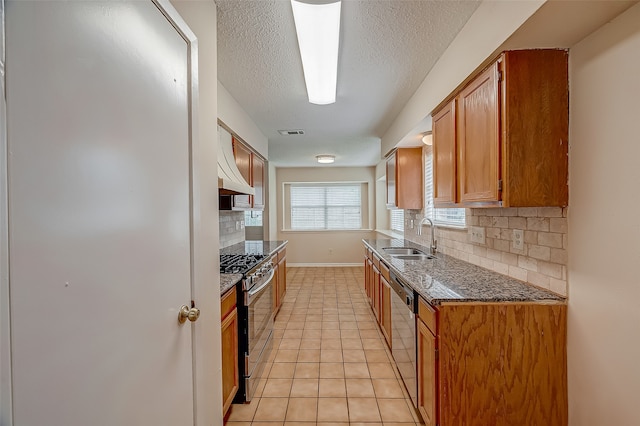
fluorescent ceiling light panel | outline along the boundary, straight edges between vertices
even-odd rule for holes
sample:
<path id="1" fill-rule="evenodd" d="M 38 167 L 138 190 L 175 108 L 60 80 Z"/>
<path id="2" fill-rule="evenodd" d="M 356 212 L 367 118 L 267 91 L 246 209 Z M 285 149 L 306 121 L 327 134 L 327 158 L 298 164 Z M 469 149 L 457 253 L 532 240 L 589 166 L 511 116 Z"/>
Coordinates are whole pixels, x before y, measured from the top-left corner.
<path id="1" fill-rule="evenodd" d="M 335 103 L 336 97 L 337 73 L 340 24 L 341 1 L 325 4 L 312 4 L 291 0 L 298 41 L 303 67 L 309 102 L 314 104 L 323 105 Z"/>

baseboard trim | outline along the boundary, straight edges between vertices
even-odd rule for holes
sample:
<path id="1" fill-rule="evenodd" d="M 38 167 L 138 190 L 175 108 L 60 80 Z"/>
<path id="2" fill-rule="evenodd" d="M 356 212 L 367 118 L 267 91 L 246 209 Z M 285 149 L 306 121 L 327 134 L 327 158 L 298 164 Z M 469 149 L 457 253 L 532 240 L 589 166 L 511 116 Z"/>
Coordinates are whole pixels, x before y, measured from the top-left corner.
<path id="1" fill-rule="evenodd" d="M 360 267 L 363 265 L 359 263 L 287 263 L 287 267 Z"/>

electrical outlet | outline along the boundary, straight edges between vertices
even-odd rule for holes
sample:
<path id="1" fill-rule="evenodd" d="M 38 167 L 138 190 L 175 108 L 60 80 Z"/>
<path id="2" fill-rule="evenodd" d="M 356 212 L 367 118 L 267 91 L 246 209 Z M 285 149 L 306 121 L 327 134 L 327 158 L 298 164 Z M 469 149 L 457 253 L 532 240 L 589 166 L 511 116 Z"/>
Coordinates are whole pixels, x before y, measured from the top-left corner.
<path id="1" fill-rule="evenodd" d="M 514 229 L 512 232 L 512 247 L 517 250 L 523 250 L 524 246 L 524 243 L 523 230 L 518 229 Z"/>
<path id="2" fill-rule="evenodd" d="M 414 221 L 412 218 L 410 221 L 410 229 L 414 229 Z"/>
<path id="3" fill-rule="evenodd" d="M 483 227 L 478 227 L 472 226 L 469 228 L 470 238 L 472 243 L 483 244 L 487 243 L 486 242 L 485 235 L 485 228 Z"/>
<path id="4" fill-rule="evenodd" d="M 244 221 L 240 221 L 240 229 L 244 229 L 245 228 L 245 224 Z"/>
<path id="5" fill-rule="evenodd" d="M 240 223 L 239 221 L 235 221 L 235 230 L 237 230 L 235 231 L 240 230 Z"/>

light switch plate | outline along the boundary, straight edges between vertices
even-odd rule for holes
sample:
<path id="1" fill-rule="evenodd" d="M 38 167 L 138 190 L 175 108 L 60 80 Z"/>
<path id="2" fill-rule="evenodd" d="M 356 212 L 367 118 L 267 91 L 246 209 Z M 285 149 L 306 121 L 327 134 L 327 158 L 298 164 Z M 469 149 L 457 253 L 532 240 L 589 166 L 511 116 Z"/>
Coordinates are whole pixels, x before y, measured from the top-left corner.
<path id="1" fill-rule="evenodd" d="M 482 227 L 471 226 L 469 229 L 470 237 L 472 243 L 482 244 L 486 244 L 485 233 L 485 229 L 486 228 Z"/>
<path id="2" fill-rule="evenodd" d="M 512 232 L 512 247 L 517 250 L 523 250 L 524 246 L 524 243 L 523 230 L 518 229 L 514 229 Z"/>

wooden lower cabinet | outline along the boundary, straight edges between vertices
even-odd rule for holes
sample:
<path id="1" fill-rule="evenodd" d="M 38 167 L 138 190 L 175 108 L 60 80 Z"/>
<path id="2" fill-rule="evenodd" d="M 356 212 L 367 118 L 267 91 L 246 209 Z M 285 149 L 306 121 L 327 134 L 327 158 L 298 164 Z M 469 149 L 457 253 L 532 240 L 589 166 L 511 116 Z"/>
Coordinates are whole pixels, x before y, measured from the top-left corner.
<path id="1" fill-rule="evenodd" d="M 274 307 L 274 312 L 279 311 L 286 292 L 286 248 L 282 248 L 276 255 L 274 258 L 274 295 L 273 301 Z"/>
<path id="2" fill-rule="evenodd" d="M 389 269 L 387 265 L 376 256 L 372 255 L 371 251 L 365 250 L 364 269 L 364 285 L 366 294 L 377 322 L 384 336 L 388 346 L 391 348 L 391 288 L 388 281 L 389 275 Z"/>
<path id="3" fill-rule="evenodd" d="M 391 288 L 386 278 L 381 273 L 380 278 L 380 327 L 388 346 L 391 347 Z"/>
<path id="4" fill-rule="evenodd" d="M 564 426 L 568 424 L 566 337 L 566 304 L 506 303 L 483 303 L 462 302 L 458 303 L 444 303 L 424 319 L 419 315 L 417 323 L 418 357 L 418 407 L 426 425 L 457 425 L 474 426 L 497 425 L 531 425 Z"/>
<path id="5" fill-rule="evenodd" d="M 372 308 L 377 322 L 380 323 L 380 298 L 381 294 L 380 287 L 380 273 L 374 264 L 372 268 L 371 287 L 372 285 Z"/>
<path id="6" fill-rule="evenodd" d="M 437 367 L 437 353 L 436 338 L 423 321 L 418 318 L 417 325 L 417 352 L 418 406 L 419 411 L 426 426 L 436 426 L 436 407 L 437 395 L 436 391 Z"/>
<path id="7" fill-rule="evenodd" d="M 222 321 L 221 328 L 222 368 L 223 413 L 227 412 L 234 398 L 239 387 L 238 352 L 238 320 L 236 302 L 236 290 L 235 287 L 225 293 L 221 300 L 221 317 Z"/>

